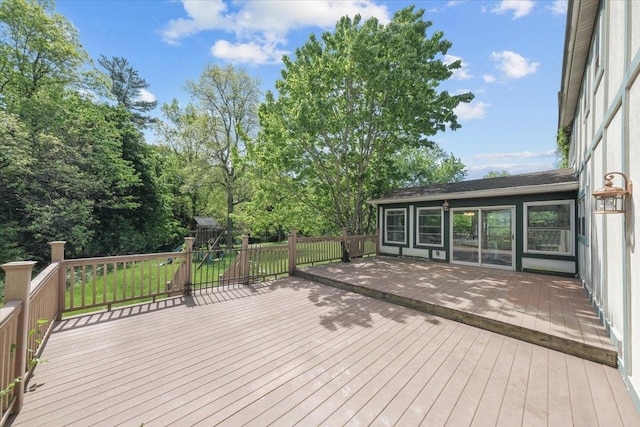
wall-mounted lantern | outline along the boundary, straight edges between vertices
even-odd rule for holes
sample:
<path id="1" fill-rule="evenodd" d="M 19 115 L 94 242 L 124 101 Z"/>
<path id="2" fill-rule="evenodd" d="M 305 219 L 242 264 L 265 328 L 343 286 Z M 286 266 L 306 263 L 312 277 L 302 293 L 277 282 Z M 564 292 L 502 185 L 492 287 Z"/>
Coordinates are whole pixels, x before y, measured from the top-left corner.
<path id="1" fill-rule="evenodd" d="M 627 209 L 627 200 L 631 198 L 632 192 L 632 184 L 628 179 L 625 174 L 618 172 L 611 172 L 604 175 L 605 185 L 603 188 L 599 189 L 593 193 L 596 204 L 596 209 L 594 213 L 602 214 L 619 213 L 625 213 Z M 615 175 L 620 175 L 624 181 L 624 188 L 616 187 L 613 186 L 612 181 Z"/>
<path id="2" fill-rule="evenodd" d="M 449 204 L 447 200 L 445 200 L 442 206 L 444 211 L 444 212 L 448 212 L 449 210 Z"/>

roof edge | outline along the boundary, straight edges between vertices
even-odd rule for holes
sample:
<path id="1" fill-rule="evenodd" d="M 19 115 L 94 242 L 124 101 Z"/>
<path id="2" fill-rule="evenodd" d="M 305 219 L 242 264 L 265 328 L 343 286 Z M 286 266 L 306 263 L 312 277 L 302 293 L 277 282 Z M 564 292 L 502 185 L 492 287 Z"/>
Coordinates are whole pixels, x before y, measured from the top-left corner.
<path id="1" fill-rule="evenodd" d="M 589 54 L 597 16 L 600 5 L 600 0 L 579 1 L 569 0 L 567 14 L 563 61 L 560 91 L 558 95 L 558 129 L 562 128 L 572 123 L 577 109 L 577 103 L 582 86 L 582 81 Z M 587 43 L 579 43 L 579 41 L 587 39 Z"/>
<path id="2" fill-rule="evenodd" d="M 372 199 L 366 202 L 374 206 L 381 204 L 416 202 L 440 200 L 447 200 L 507 196 L 569 191 L 574 190 L 578 190 L 580 184 L 577 181 L 573 182 L 567 182 L 539 185 L 535 185 L 516 187 L 510 187 L 493 189 L 446 193 L 442 193 L 431 195 L 415 196 L 399 198 Z"/>

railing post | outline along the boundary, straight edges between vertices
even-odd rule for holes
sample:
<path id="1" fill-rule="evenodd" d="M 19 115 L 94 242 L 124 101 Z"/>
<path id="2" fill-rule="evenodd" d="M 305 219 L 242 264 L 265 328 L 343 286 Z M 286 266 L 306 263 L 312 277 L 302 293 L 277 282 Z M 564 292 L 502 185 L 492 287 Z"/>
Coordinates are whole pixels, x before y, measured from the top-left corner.
<path id="1" fill-rule="evenodd" d="M 184 283 L 184 295 L 189 296 L 191 295 L 192 277 L 192 256 L 194 237 L 185 237 L 185 258 Z"/>
<path id="2" fill-rule="evenodd" d="M 288 237 L 288 250 L 289 254 L 288 271 L 289 275 L 292 275 L 293 271 L 296 269 L 297 265 L 296 266 L 297 260 L 297 251 L 296 247 L 297 237 L 297 229 L 293 228 L 290 233 Z"/>
<path id="3" fill-rule="evenodd" d="M 375 255 L 378 256 L 380 255 L 380 231 L 378 227 L 376 227 L 374 235 L 375 235 Z"/>
<path id="4" fill-rule="evenodd" d="M 54 241 L 48 243 L 51 247 L 51 262 L 59 263 L 58 268 L 57 281 L 58 279 L 58 310 L 56 320 L 61 320 L 63 311 L 64 311 L 66 302 L 66 273 L 63 267 L 64 255 L 64 247 L 67 241 Z"/>
<path id="5" fill-rule="evenodd" d="M 249 235 L 242 235 L 241 258 L 241 275 L 244 285 L 248 285 L 249 283 L 250 270 L 249 245 Z"/>
<path id="6" fill-rule="evenodd" d="M 351 249 L 349 245 L 348 244 L 348 235 L 347 228 L 343 226 L 342 231 L 342 256 L 341 258 L 342 262 L 350 262 L 350 255 Z"/>
<path id="7" fill-rule="evenodd" d="M 24 261 L 20 262 L 11 262 L 1 266 L 5 271 L 5 302 L 18 300 L 22 301 L 22 308 L 18 317 L 16 349 L 14 355 L 15 359 L 15 370 L 14 375 L 23 379 L 26 372 L 28 352 L 27 346 L 28 340 L 28 333 L 30 290 L 32 268 L 37 263 L 34 261 Z M 24 388 L 24 381 L 20 380 L 15 386 L 13 390 L 16 399 L 14 409 L 15 413 L 19 412 L 23 404 Z"/>

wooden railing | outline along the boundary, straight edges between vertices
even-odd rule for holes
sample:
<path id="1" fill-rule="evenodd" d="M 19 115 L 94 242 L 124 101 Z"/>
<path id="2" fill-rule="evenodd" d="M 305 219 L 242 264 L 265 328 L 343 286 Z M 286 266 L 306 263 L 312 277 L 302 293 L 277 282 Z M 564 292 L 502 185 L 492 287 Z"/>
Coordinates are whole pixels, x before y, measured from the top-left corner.
<path id="1" fill-rule="evenodd" d="M 256 245 L 249 247 L 248 251 L 249 263 L 249 269 L 251 277 L 258 278 L 262 280 L 269 278 L 276 278 L 280 276 L 287 275 L 289 270 L 288 259 L 289 245 L 282 245 L 262 246 Z"/>
<path id="2" fill-rule="evenodd" d="M 15 354 L 15 347 L 17 342 L 18 324 L 18 318 L 22 310 L 22 301 L 10 301 L 0 308 L 0 386 L 3 391 L 3 395 L 1 401 L 1 414 L 0 425 L 4 425 L 8 417 L 14 409 L 16 401 L 14 387 L 16 378 L 22 377 L 16 367 Z"/>
<path id="3" fill-rule="evenodd" d="M 200 254 L 192 251 L 193 237 L 185 238 L 184 252 L 178 252 L 64 260 L 64 242 L 52 242 L 52 262 L 32 281 L 31 274 L 35 262 L 30 261 L 9 263 L 1 266 L 5 271 L 5 304 L 0 309 L 0 391 L 0 426 L 4 425 L 11 413 L 18 413 L 22 405 L 25 384 L 31 375 L 34 361 L 38 356 L 55 320 L 61 320 L 63 313 L 76 313 L 149 300 L 154 302 L 157 298 L 187 294 L 194 289 L 221 286 L 227 282 L 235 284 L 245 284 L 289 274 L 298 266 L 340 260 L 347 254 L 353 257 L 376 255 L 379 251 L 377 235 L 348 236 L 345 231 L 342 236 L 316 238 L 298 237 L 293 229 L 287 244 L 270 246 L 248 245 L 248 237 L 243 237 L 242 248 L 230 252 L 226 262 L 217 259 L 218 264 L 206 268 L 215 278 L 203 285 L 196 279 L 207 275 L 198 274 L 211 252 Z"/>
<path id="4" fill-rule="evenodd" d="M 58 291 L 59 267 L 60 263 L 52 263 L 34 279 L 30 282 L 30 299 L 28 321 L 28 341 L 27 346 L 29 354 L 29 362 L 33 357 L 38 357 L 42 350 L 43 346 L 44 338 L 48 336 L 51 327 L 58 316 L 59 310 L 57 302 Z M 28 362 L 29 372 L 33 370 L 34 365 Z"/>
<path id="5" fill-rule="evenodd" d="M 348 258 L 355 258 L 374 255 L 378 253 L 378 234 L 368 235 L 347 235 L 346 230 L 343 230 L 343 235 L 335 237 L 297 237 L 295 246 L 296 250 L 296 265 L 314 264 L 319 263 L 331 262 Z"/>
<path id="6" fill-rule="evenodd" d="M 186 279 L 184 275 L 187 253 L 170 253 L 165 253 L 68 260 L 63 263 L 63 272 L 65 291 L 65 303 L 62 313 L 71 312 L 99 307 L 110 309 L 115 305 L 148 299 L 153 301 L 157 298 L 182 293 Z"/>
<path id="7" fill-rule="evenodd" d="M 59 280 L 65 242 L 51 242 L 52 254 L 52 263 L 32 280 L 32 270 L 35 263 L 31 261 L 7 263 L 1 266 L 5 271 L 5 284 L 4 305 L 0 309 L 0 392 L 2 396 L 0 400 L 0 425 L 4 425 L 11 414 L 19 412 L 22 406 L 25 387 L 32 373 L 53 323 L 60 316 L 59 305 L 60 288 Z"/>

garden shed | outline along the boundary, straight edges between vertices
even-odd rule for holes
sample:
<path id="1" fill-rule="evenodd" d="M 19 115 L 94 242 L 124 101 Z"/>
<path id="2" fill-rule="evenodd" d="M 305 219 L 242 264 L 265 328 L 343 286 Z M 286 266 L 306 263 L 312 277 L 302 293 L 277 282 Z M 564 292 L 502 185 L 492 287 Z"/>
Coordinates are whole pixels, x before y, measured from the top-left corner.
<path id="1" fill-rule="evenodd" d="M 540 172 L 400 189 L 391 192 L 378 199 L 368 201 L 377 208 L 381 254 L 418 257 L 444 262 L 520 271 L 540 271 L 575 275 L 577 271 L 577 236 L 581 231 L 576 204 L 578 181 L 572 168 Z"/>

